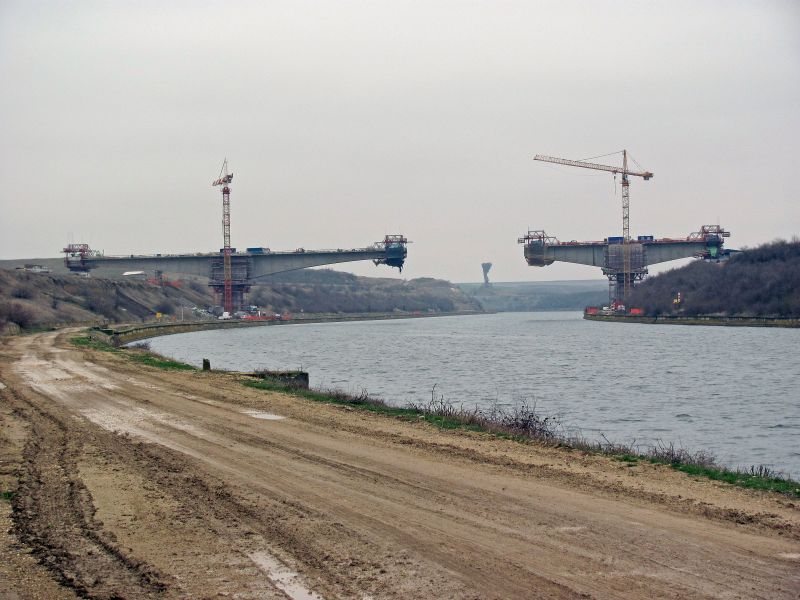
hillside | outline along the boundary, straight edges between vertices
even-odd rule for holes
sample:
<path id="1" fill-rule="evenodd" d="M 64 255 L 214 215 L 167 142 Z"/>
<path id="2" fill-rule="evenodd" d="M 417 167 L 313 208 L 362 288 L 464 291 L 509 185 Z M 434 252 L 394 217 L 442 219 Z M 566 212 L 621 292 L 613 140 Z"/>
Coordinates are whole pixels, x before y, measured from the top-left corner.
<path id="1" fill-rule="evenodd" d="M 253 286 L 249 298 L 253 304 L 280 311 L 285 310 L 292 312 L 336 312 L 349 313 L 407 311 L 425 311 L 448 312 L 481 309 L 480 305 L 458 288 L 448 281 L 430 278 L 420 278 L 408 280 L 363 277 L 327 269 L 307 269 L 277 274 L 259 279 L 262 283 Z"/>
<path id="2" fill-rule="evenodd" d="M 459 284 L 460 288 L 479 303 L 484 310 L 500 312 L 517 312 L 559 310 L 582 310 L 585 306 L 607 303 L 608 297 L 608 284 L 604 279 L 582 281 L 522 282 L 507 282 L 493 283 L 487 286 L 481 283 L 471 284 Z"/>
<path id="3" fill-rule="evenodd" d="M 795 238 L 790 242 L 780 240 L 734 254 L 727 262 L 713 263 L 698 261 L 681 268 L 669 271 L 646 280 L 632 292 L 628 305 L 643 308 L 646 314 L 652 316 L 675 313 L 690 316 L 700 315 L 782 317 L 800 316 L 800 240 Z M 676 310 L 672 301 L 680 291 L 681 298 L 680 308 Z"/>
<path id="4" fill-rule="evenodd" d="M 108 322 L 127 322 L 148 320 L 154 318 L 156 312 L 172 315 L 180 313 L 182 306 L 186 317 L 191 317 L 191 306 L 205 306 L 210 300 L 206 286 L 195 283 L 188 284 L 182 289 L 170 287 L 159 288 L 142 281 L 116 281 L 98 278 L 80 278 L 73 275 L 58 275 L 34 273 L 17 270 L 0 270 L 0 333 L 8 329 L 14 330 L 16 326 L 25 329 Z"/>
<path id="5" fill-rule="evenodd" d="M 146 282 L 96 277 L 82 278 L 75 276 L 0 269 L 0 332 L 68 325 L 108 322 L 135 322 L 155 319 L 156 311 L 170 317 L 193 318 L 193 307 L 206 308 L 214 302 L 205 280 L 184 280 L 180 288 L 166 286 L 161 289 Z M 406 280 L 361 277 L 327 269 L 316 269 L 285 273 L 265 278 L 258 285 L 254 285 L 248 297 L 250 303 L 275 312 L 338 313 L 392 312 L 397 311 L 448 312 L 480 309 L 477 303 L 447 281 L 425 278 Z"/>

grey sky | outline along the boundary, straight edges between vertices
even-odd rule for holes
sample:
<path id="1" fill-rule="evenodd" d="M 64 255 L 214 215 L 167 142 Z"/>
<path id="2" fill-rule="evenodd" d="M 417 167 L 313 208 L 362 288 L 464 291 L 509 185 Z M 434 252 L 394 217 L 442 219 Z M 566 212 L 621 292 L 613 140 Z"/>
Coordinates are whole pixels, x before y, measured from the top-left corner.
<path id="1" fill-rule="evenodd" d="M 533 162 L 536 152 L 578 159 L 626 148 L 655 178 L 631 182 L 631 233 L 678 237 L 717 221 L 733 232 L 732 247 L 800 234 L 800 179 L 797 166 L 797 140 L 800 135 L 800 5 L 796 2 L 500 2 L 12 2 L 0 1 L 0 208 L 0 259 L 55 255 L 71 235 L 111 254 L 207 251 L 221 247 L 221 203 L 218 189 L 209 187 L 226 155 L 235 174 L 232 196 L 232 240 L 235 247 L 259 245 L 280 249 L 362 246 L 399 231 L 413 240 L 404 277 L 435 276 L 458 281 L 481 281 L 481 261 L 493 261 L 492 280 L 600 278 L 598 269 L 558 264 L 544 269 L 527 268 L 515 239 L 529 228 L 542 228 L 563 240 L 598 239 L 621 232 L 620 200 L 612 175 Z M 356 264 L 344 267 L 360 274 L 390 275 L 389 269 Z"/>

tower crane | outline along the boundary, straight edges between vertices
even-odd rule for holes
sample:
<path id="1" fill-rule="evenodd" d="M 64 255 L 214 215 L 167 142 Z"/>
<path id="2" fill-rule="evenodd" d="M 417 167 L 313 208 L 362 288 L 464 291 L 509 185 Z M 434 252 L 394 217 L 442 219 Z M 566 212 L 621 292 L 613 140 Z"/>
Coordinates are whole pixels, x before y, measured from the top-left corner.
<path id="1" fill-rule="evenodd" d="M 228 166 L 227 159 L 225 159 L 222 166 L 219 177 L 212 182 L 212 186 L 222 186 L 223 210 L 223 217 L 222 221 L 224 242 L 223 247 L 223 261 L 224 295 L 223 306 L 225 311 L 229 314 L 233 313 L 232 273 L 231 260 L 232 251 L 230 241 L 230 190 L 229 185 L 233 178 L 233 173 L 228 173 Z"/>
<path id="2" fill-rule="evenodd" d="M 637 176 L 647 180 L 653 177 L 653 172 L 628 169 L 628 152 L 622 149 L 623 163 L 622 167 L 598 164 L 589 162 L 566 159 L 537 154 L 533 160 L 610 172 L 615 176 L 620 173 L 622 177 L 622 212 L 623 230 L 622 234 L 623 242 L 623 269 L 624 287 L 622 299 L 623 303 L 629 294 L 632 277 L 631 272 L 629 210 L 629 183 L 628 176 Z"/>

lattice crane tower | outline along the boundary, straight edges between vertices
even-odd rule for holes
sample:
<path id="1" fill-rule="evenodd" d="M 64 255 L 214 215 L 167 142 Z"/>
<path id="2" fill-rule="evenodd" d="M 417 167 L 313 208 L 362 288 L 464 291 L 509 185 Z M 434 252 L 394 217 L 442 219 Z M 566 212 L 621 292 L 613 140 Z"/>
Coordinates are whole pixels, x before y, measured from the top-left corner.
<path id="1" fill-rule="evenodd" d="M 622 235 L 623 241 L 623 268 L 624 288 L 622 300 L 625 301 L 629 294 L 632 281 L 631 268 L 629 213 L 629 175 L 638 176 L 648 180 L 653 177 L 653 173 L 644 170 L 636 171 L 628 169 L 628 152 L 622 149 L 623 161 L 622 167 L 612 166 L 540 155 L 535 155 L 534 160 L 585 168 L 608 171 L 614 174 L 622 174 L 622 207 L 623 229 Z"/>
<path id="2" fill-rule="evenodd" d="M 231 258 L 232 253 L 230 239 L 230 189 L 229 185 L 233 177 L 233 173 L 228 173 L 228 166 L 227 159 L 225 159 L 222 166 L 219 177 L 212 184 L 212 186 L 222 186 L 223 214 L 222 222 L 223 228 L 223 262 L 224 284 L 224 294 L 223 309 L 231 315 L 233 311 L 232 275 Z"/>

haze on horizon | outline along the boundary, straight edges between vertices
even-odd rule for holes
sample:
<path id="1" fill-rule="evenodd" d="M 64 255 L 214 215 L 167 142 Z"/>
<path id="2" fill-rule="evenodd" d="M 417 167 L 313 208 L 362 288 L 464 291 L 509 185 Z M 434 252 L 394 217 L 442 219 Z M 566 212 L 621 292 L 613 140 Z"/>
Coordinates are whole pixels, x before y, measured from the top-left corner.
<path id="1" fill-rule="evenodd" d="M 800 5 L 793 1 L 554 2 L 136 2 L 7 2 L 0 3 L 0 162 L 1 194 L 0 258 L 52 257 L 71 239 L 114 254 L 212 251 L 222 245 L 220 193 L 210 185 L 226 155 L 235 175 L 232 191 L 232 241 L 237 248 L 260 245 L 275 249 L 356 247 L 400 231 L 413 240 L 404 274 L 358 262 L 336 267 L 372 276 L 440 277 L 456 281 L 482 281 L 481 262 L 493 262 L 492 281 L 602 279 L 598 269 L 558 264 L 541 270 L 527 267 L 516 239 L 529 228 L 544 229 L 563 240 L 601 239 L 621 232 L 619 188 L 610 174 L 533 162 L 534 153 L 580 159 L 625 149 L 655 177 L 647 183 L 635 177 L 631 185 L 631 233 L 681 238 L 704 224 L 718 222 L 733 232 L 730 247 L 751 246 L 800 233 L 800 180 L 797 174 L 796 139 L 800 133 Z"/>

